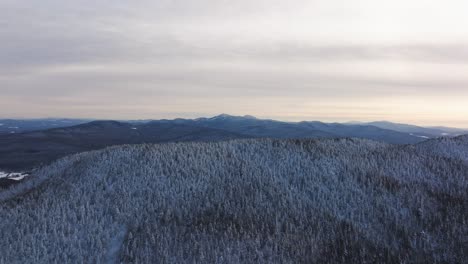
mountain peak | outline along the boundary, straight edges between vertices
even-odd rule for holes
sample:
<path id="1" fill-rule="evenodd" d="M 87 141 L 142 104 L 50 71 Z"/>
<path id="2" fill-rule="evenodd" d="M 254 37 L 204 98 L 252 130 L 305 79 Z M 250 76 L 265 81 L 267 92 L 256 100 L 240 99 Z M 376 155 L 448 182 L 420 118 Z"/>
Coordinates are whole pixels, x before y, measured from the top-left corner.
<path id="1" fill-rule="evenodd" d="M 248 119 L 258 119 L 254 116 L 250 115 L 244 115 L 243 118 Z"/>
<path id="2" fill-rule="evenodd" d="M 231 115 L 223 113 L 223 114 L 218 115 L 211 118 L 209 119 L 213 120 L 217 120 L 234 119 L 258 119 L 255 117 L 250 115 L 238 116 Z"/>
<path id="3" fill-rule="evenodd" d="M 227 114 L 223 113 L 221 114 L 216 116 L 211 119 L 221 119 L 230 118 L 234 117 L 234 116 Z"/>

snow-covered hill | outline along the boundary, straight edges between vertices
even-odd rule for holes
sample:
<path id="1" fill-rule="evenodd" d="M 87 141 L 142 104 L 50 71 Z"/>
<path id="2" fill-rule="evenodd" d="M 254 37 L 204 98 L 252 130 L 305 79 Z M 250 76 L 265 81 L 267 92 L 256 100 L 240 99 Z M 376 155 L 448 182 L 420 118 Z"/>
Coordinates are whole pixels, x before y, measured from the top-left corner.
<path id="1" fill-rule="evenodd" d="M 398 146 L 357 139 L 301 140 L 236 140 L 227 142 L 121 146 L 67 157 L 39 170 L 20 184 L 0 193 L 0 263 L 273 263 L 462 263 L 467 259 L 466 242 L 468 231 L 468 164 L 459 158 L 467 155 L 466 138 L 432 141 L 431 151 L 421 146 Z M 445 152 L 432 151 L 446 146 L 460 146 L 456 155 L 448 157 Z"/>

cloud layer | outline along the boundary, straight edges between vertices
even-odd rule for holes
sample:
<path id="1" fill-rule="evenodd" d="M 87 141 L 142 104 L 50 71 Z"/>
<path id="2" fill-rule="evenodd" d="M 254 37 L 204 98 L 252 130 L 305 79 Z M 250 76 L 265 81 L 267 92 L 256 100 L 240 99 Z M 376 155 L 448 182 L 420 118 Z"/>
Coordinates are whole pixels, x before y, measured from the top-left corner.
<path id="1" fill-rule="evenodd" d="M 0 109 L 3 117 L 33 117 L 56 116 L 111 118 L 146 118 L 189 117 L 227 112 L 285 119 L 318 119 L 329 121 L 385 119 L 422 124 L 442 124 L 468 127 L 468 34 L 466 30 L 468 19 L 464 13 L 468 6 L 464 1 L 372 1 L 368 0 L 350 1 L 335 0 L 311 1 L 246 0 L 232 1 L 197 0 L 133 1 L 62 1 L 52 0 L 24 2 L 3 0 L 0 4 Z"/>

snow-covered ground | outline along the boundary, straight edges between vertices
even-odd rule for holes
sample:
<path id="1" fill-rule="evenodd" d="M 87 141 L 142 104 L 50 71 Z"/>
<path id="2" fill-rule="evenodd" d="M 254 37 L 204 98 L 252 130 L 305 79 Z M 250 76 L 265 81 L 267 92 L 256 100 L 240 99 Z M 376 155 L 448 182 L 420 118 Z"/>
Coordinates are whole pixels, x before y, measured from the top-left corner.
<path id="1" fill-rule="evenodd" d="M 416 135 L 411 133 L 410 135 L 413 136 L 426 139 L 429 139 L 431 137 Z"/>
<path id="2" fill-rule="evenodd" d="M 18 181 L 23 179 L 28 176 L 29 176 L 29 174 L 20 172 L 19 173 L 11 172 L 4 172 L 0 171 L 0 178 L 7 178 L 9 179 Z"/>

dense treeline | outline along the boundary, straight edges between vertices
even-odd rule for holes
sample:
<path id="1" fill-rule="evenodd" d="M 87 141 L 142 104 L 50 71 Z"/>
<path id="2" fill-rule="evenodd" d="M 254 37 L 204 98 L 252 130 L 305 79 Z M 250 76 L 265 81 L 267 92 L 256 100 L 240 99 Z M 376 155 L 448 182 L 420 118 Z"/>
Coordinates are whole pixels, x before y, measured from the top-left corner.
<path id="1" fill-rule="evenodd" d="M 319 140 L 247 140 L 213 143 L 198 143 L 122 146 L 68 157 L 38 171 L 25 182 L 0 192 L 0 263 L 301 263 L 461 263 L 468 259 L 466 248 L 468 233 L 468 138 L 433 140 L 418 145 L 398 146 L 357 139 Z"/>

